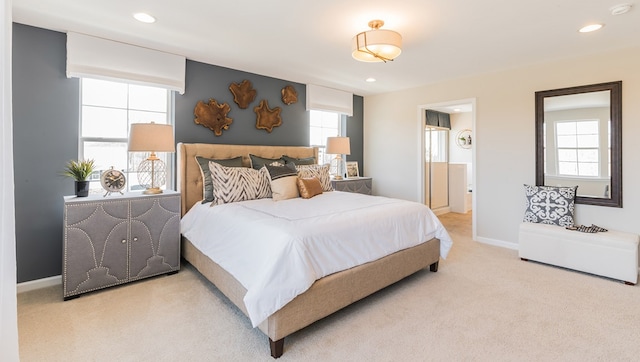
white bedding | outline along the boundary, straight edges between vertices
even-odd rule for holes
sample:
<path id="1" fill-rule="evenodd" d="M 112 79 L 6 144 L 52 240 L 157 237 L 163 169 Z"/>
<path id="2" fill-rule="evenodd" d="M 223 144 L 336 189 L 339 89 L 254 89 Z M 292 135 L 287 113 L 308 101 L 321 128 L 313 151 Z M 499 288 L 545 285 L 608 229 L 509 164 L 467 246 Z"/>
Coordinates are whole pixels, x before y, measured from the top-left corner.
<path id="1" fill-rule="evenodd" d="M 244 300 L 251 322 L 255 327 L 298 295 L 304 292 L 318 279 L 333 273 L 375 260 L 397 251 L 411 247 L 436 237 L 440 240 L 440 256 L 445 259 L 453 242 L 448 233 L 431 210 L 424 205 L 403 200 L 334 191 L 321 194 L 310 199 L 295 198 L 276 202 L 269 198 L 213 206 L 198 203 L 181 219 L 181 232 L 193 245 L 236 278 L 248 290 Z"/>

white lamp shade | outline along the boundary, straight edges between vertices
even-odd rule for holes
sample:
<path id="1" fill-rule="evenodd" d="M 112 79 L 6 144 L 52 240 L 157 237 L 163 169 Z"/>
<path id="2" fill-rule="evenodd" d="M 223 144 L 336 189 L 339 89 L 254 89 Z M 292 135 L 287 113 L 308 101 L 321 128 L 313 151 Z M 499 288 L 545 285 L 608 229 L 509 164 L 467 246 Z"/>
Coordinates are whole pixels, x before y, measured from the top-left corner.
<path id="1" fill-rule="evenodd" d="M 326 152 L 328 154 L 341 154 L 350 155 L 350 141 L 348 137 L 327 137 Z"/>
<path id="2" fill-rule="evenodd" d="M 402 36 L 395 31 L 382 29 L 375 29 L 357 34 L 352 40 L 352 55 L 354 59 L 366 62 L 380 62 L 385 61 L 382 59 L 391 60 L 399 56 L 402 50 Z"/>
<path id="3" fill-rule="evenodd" d="M 133 152 L 175 152 L 175 146 L 173 129 L 172 125 L 151 123 L 134 123 L 136 124 L 131 124 L 128 147 L 128 151 Z"/>

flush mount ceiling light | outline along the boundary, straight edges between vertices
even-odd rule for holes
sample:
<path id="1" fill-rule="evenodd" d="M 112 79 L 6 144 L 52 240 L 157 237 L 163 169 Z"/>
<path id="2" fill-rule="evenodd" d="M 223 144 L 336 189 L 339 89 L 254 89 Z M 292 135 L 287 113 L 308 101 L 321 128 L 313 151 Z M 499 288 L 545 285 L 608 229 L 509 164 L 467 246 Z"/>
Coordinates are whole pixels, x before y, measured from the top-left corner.
<path id="1" fill-rule="evenodd" d="M 145 13 L 139 12 L 141 13 L 134 13 L 133 16 L 135 19 L 141 22 L 146 23 L 153 23 L 156 21 L 155 17 L 152 16 L 146 13 Z"/>
<path id="2" fill-rule="evenodd" d="M 584 33 L 592 32 L 600 29 L 605 25 L 601 24 L 590 24 L 579 29 L 579 32 Z"/>
<path id="3" fill-rule="evenodd" d="M 352 55 L 354 59 L 365 62 L 384 62 L 391 61 L 401 54 L 402 36 L 398 33 L 391 30 L 379 29 L 384 25 L 384 21 L 380 20 L 373 20 L 368 23 L 371 30 L 359 33 L 352 40 Z"/>

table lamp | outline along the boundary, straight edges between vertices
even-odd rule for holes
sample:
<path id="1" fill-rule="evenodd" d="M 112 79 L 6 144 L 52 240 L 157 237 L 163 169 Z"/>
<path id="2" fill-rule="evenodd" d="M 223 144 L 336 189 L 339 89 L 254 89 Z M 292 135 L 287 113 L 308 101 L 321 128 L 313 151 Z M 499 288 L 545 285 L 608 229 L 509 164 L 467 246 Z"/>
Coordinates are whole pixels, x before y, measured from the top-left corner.
<path id="1" fill-rule="evenodd" d="M 331 169 L 335 170 L 334 179 L 339 180 L 343 179 L 343 178 L 346 173 L 346 166 L 345 161 L 342 157 L 342 155 L 350 155 L 350 142 L 348 137 L 328 137 L 326 145 L 326 154 L 336 154 L 335 158 L 331 162 Z"/>
<path id="2" fill-rule="evenodd" d="M 145 194 L 158 194 L 164 192 L 159 188 L 164 185 L 166 181 L 166 167 L 163 161 L 156 156 L 155 152 L 175 152 L 175 145 L 172 125 L 152 123 L 137 123 L 131 124 L 128 147 L 128 152 L 151 152 L 146 160 L 142 161 L 138 167 L 138 180 L 140 184 L 146 186 Z"/>

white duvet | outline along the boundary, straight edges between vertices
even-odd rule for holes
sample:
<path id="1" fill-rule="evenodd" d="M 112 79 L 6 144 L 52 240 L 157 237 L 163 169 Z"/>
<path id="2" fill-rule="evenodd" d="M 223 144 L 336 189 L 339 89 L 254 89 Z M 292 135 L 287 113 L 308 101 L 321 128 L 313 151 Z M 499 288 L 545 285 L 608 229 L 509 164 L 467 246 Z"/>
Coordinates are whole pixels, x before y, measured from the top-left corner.
<path id="1" fill-rule="evenodd" d="M 181 220 L 181 233 L 191 241 L 193 245 L 235 277 L 247 290 L 244 300 L 251 322 L 255 327 L 298 295 L 304 292 L 318 279 L 333 273 L 375 260 L 397 251 L 411 247 L 436 237 L 440 240 L 440 256 L 445 259 L 453 242 L 447 232 L 429 208 L 422 204 L 396 199 L 333 191 L 321 194 L 310 199 L 297 198 L 283 201 L 274 201 L 269 198 L 213 206 L 197 203 Z"/>

